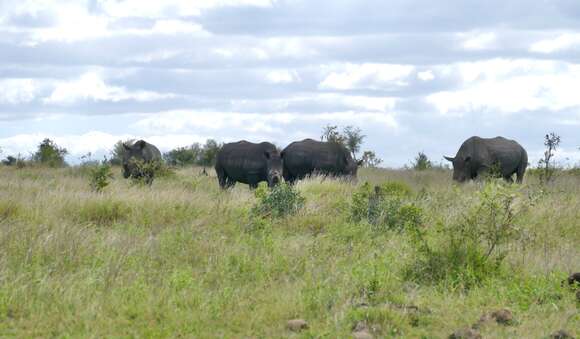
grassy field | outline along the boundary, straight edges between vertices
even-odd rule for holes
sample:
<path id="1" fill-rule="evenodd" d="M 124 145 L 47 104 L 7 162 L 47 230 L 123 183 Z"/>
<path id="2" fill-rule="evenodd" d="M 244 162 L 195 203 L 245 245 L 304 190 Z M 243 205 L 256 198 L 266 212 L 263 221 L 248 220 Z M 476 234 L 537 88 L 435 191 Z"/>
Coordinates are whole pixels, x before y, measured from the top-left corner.
<path id="1" fill-rule="evenodd" d="M 215 177 L 199 176 L 199 169 L 181 169 L 175 175 L 156 180 L 151 187 L 130 184 L 115 168 L 115 178 L 102 194 L 91 192 L 87 171 L 77 168 L 51 169 L 1 167 L 0 172 L 0 337 L 66 337 L 317 338 L 349 338 L 358 322 L 363 322 L 374 337 L 445 338 L 457 329 L 472 325 L 485 313 L 507 307 L 515 319 L 509 326 L 489 322 L 478 329 L 484 338 L 543 338 L 561 328 L 580 336 L 580 313 L 574 292 L 560 283 L 572 272 L 580 271 L 580 175 L 560 175 L 553 184 L 543 187 L 531 176 L 522 186 L 507 186 L 498 182 L 454 185 L 447 171 L 361 170 L 357 184 L 316 178 L 299 183 L 296 188 L 304 198 L 304 205 L 296 214 L 284 217 L 268 217 L 256 213 L 257 197 L 246 185 L 237 185 L 232 191 L 220 191 Z M 465 266 L 448 254 L 454 231 L 491 220 L 506 210 L 501 204 L 489 215 L 480 192 L 487 190 L 494 200 L 505 193 L 510 201 L 508 223 L 514 234 L 497 236 L 508 240 L 497 244 L 488 262 Z M 373 185 L 399 181 L 404 189 L 399 202 L 419 213 L 411 228 L 402 216 L 387 227 L 353 216 L 353 198 L 367 180 Z M 285 328 L 288 319 L 305 318 L 310 328 L 296 334 Z M 418 250 L 426 242 L 429 250 Z"/>

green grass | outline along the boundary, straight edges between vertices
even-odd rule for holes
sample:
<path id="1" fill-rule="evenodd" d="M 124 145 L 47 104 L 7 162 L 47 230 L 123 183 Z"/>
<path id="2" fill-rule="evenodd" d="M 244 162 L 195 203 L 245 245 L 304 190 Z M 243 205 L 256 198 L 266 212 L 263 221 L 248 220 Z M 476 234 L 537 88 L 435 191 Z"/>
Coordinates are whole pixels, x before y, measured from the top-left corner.
<path id="1" fill-rule="evenodd" d="M 397 181 L 411 189 L 407 200 L 422 211 L 422 226 L 433 246 L 445 247 L 443 236 L 436 229 L 459 222 L 482 188 L 484 183 L 453 184 L 448 171 L 360 170 L 358 184 L 318 178 L 298 183 L 297 189 L 306 200 L 299 213 L 285 217 L 258 217 L 251 212 L 258 200 L 245 184 L 226 192 L 220 191 L 215 176 L 203 177 L 190 168 L 177 171 L 177 175 L 156 179 L 151 186 L 135 185 L 121 177 L 118 167 L 110 185 L 101 193 L 91 192 L 89 173 L 80 169 L 1 168 L 0 173 L 0 337 L 142 337 L 251 338 L 308 337 L 347 338 L 358 321 L 365 321 L 377 337 L 446 337 L 456 329 L 474 324 L 482 314 L 499 308 L 511 308 L 516 320 L 514 326 L 487 325 L 480 330 L 485 338 L 541 338 L 561 328 L 580 336 L 580 316 L 574 294 L 559 284 L 569 273 L 580 270 L 580 177 L 571 173 L 562 174 L 549 187 L 540 187 L 533 175 L 520 187 L 512 188 L 520 194 L 515 204 L 521 213 L 517 222 L 519 236 L 501 248 L 506 254 L 503 267 L 469 288 L 445 280 L 411 279 L 406 272 L 420 261 L 416 241 L 409 230 L 381 228 L 351 217 L 352 196 L 366 180 L 374 185 Z M 309 322 L 309 329 L 296 335 L 285 329 L 286 321 L 301 317 Z"/>

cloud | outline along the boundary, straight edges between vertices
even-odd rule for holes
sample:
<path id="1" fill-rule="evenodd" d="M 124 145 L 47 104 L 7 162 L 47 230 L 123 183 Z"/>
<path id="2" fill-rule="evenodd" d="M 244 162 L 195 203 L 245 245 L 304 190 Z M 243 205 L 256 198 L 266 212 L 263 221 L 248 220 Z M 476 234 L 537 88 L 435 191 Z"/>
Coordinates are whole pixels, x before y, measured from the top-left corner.
<path id="1" fill-rule="evenodd" d="M 534 43 L 530 46 L 530 51 L 536 53 L 549 54 L 570 49 L 577 47 L 580 47 L 580 33 L 564 33 L 554 38 L 538 41 Z"/>
<path id="2" fill-rule="evenodd" d="M 23 103 L 27 103 L 33 101 L 37 96 L 40 90 L 39 85 L 34 79 L 0 79 L 0 103 L 5 103 L 14 105 Z"/>
<path id="3" fill-rule="evenodd" d="M 575 89 L 580 87 L 580 65 L 551 61 L 497 59 L 470 63 L 461 63 L 446 67 L 445 72 L 458 73 L 462 80 L 460 88 L 453 90 L 440 91 L 427 96 L 425 100 L 435 106 L 440 113 L 444 114 L 453 113 L 461 115 L 466 112 L 476 110 L 494 110 L 501 113 L 512 113 L 524 111 L 547 109 L 552 110 L 561 110 L 573 107 L 580 107 L 580 98 L 577 94 Z"/>
<path id="4" fill-rule="evenodd" d="M 299 76 L 297 72 L 293 70 L 274 70 L 267 73 L 266 77 L 269 82 L 276 84 L 282 84 L 295 82 L 300 80 Z"/>
<path id="5" fill-rule="evenodd" d="M 204 130 L 209 131 L 213 130 L 234 131 L 238 135 L 244 131 L 252 133 L 259 132 L 279 135 L 285 133 L 286 126 L 313 123 L 322 126 L 329 123 L 351 124 L 368 123 L 377 124 L 389 129 L 397 129 L 397 122 L 392 114 L 369 112 L 355 112 L 351 111 L 314 114 L 277 113 L 265 114 L 228 112 L 202 112 L 179 110 L 164 112 L 142 119 L 134 125 L 147 132 L 163 131 L 169 133 L 179 133 L 192 130 Z"/>
<path id="6" fill-rule="evenodd" d="M 332 70 L 318 86 L 323 89 L 336 89 L 340 90 L 359 89 L 377 89 L 401 86 L 407 86 L 406 80 L 414 69 L 414 67 L 409 65 L 383 64 L 374 64 L 370 63 L 358 64 L 349 64 L 334 66 L 329 68 L 338 68 L 338 70 Z"/>
<path id="7" fill-rule="evenodd" d="M 128 100 L 143 101 L 152 101 L 175 97 L 175 94 L 164 94 L 148 91 L 129 91 L 123 87 L 110 86 L 105 83 L 98 72 L 89 72 L 82 75 L 79 79 L 70 81 L 62 82 L 57 85 L 50 96 L 43 101 L 49 104 L 71 104 L 80 100 L 109 101 L 116 102 Z"/>
<path id="8" fill-rule="evenodd" d="M 464 38 L 464 42 L 462 44 L 463 48 L 470 50 L 483 50 L 493 48 L 496 41 L 496 34 L 493 32 L 483 32 L 485 33 L 478 32 L 473 33 L 465 34 L 460 34 L 461 37 Z"/>

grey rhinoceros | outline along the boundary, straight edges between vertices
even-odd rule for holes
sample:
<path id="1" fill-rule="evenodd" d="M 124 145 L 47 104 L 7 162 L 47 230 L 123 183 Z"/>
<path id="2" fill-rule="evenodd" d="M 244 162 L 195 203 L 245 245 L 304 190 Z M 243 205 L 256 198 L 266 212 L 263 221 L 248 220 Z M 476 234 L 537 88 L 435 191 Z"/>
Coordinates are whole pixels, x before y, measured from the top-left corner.
<path id="1" fill-rule="evenodd" d="M 513 182 L 512 175 L 516 174 L 518 183 L 522 182 L 528 162 L 527 152 L 520 144 L 515 141 L 501 137 L 489 138 L 482 138 L 477 136 L 473 136 L 466 140 L 459 149 L 455 157 L 449 157 L 445 156 L 444 158 L 453 163 L 453 179 L 459 182 L 463 182 L 470 179 L 474 179 L 484 173 L 494 174 L 503 177 L 506 181 Z"/>
<path id="2" fill-rule="evenodd" d="M 122 163 L 123 169 L 123 174 L 124 178 L 130 178 L 128 177 L 139 178 L 144 177 L 146 183 L 151 185 L 154 173 L 149 170 L 145 171 L 141 168 L 143 164 L 150 164 L 154 162 L 159 162 L 160 164 L 162 160 L 161 153 L 157 147 L 143 140 L 139 140 L 130 145 L 123 143 L 124 150 Z"/>
<path id="3" fill-rule="evenodd" d="M 322 142 L 311 139 L 304 139 L 304 140 L 291 143 L 282 152 L 284 171 L 283 170 L 284 179 L 291 183 L 312 174 L 319 174 L 333 176 L 339 176 L 356 177 L 358 166 L 360 166 L 360 162 L 355 162 L 350 153 L 343 145 L 332 142 Z"/>
<path id="4" fill-rule="evenodd" d="M 251 188 L 256 188 L 259 182 L 266 181 L 271 188 L 282 180 L 282 160 L 279 152 L 275 145 L 268 142 L 256 143 L 245 141 L 224 144 L 217 155 L 215 168 L 220 186 L 225 189 L 234 186 L 236 182 L 248 184 Z"/>

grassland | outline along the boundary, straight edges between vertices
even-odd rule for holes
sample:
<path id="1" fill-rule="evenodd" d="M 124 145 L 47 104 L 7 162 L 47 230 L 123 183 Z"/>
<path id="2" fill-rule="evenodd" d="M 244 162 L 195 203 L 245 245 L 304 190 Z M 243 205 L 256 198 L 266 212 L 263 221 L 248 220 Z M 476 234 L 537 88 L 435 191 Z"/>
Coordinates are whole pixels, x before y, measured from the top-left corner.
<path id="1" fill-rule="evenodd" d="M 502 247 L 506 257 L 501 269 L 470 287 L 447 280 L 411 279 L 407 271 L 417 263 L 417 241 L 404 229 L 378 229 L 364 221 L 353 221 L 349 212 L 353 194 L 365 180 L 375 184 L 393 181 L 405 183 L 412 189 L 410 200 L 422 210 L 421 226 L 439 246 L 446 246 L 434 228 L 459 221 L 484 184 L 453 185 L 447 171 L 361 170 L 358 184 L 315 178 L 296 185 L 306 204 L 297 214 L 281 218 L 262 218 L 256 228 L 256 218 L 251 212 L 257 198 L 244 184 L 225 192 L 219 190 L 215 177 L 198 176 L 199 169 L 180 169 L 176 175 L 158 179 L 150 187 L 131 184 L 117 172 L 112 184 L 101 194 L 90 191 L 87 171 L 82 169 L 0 168 L 0 337 L 79 337 L 306 338 L 351 338 L 354 325 L 364 320 L 375 337 L 444 338 L 455 330 L 475 323 L 483 313 L 509 307 L 516 320 L 510 325 L 487 324 L 479 330 L 485 338 L 543 338 L 560 328 L 580 336 L 579 305 L 573 292 L 560 284 L 572 271 L 580 271 L 580 175 L 560 175 L 552 185 L 541 187 L 532 176 L 521 187 L 509 188 L 518 193 L 518 236 Z M 309 329 L 296 334 L 285 329 L 287 320 L 300 317 L 309 323 Z"/>

